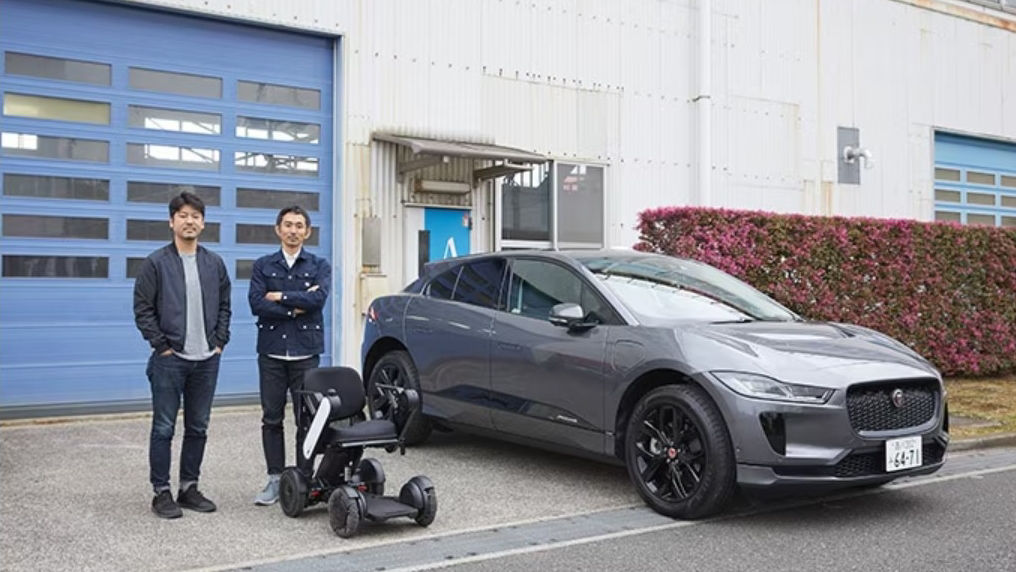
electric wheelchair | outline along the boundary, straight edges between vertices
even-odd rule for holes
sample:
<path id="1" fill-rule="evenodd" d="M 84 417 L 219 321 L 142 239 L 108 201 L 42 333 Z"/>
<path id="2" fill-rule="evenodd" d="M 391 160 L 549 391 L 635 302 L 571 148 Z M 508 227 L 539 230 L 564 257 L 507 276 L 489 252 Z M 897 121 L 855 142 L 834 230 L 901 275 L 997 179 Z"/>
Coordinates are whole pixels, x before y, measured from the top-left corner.
<path id="1" fill-rule="evenodd" d="M 331 528 L 339 537 L 348 538 L 356 533 L 364 521 L 380 522 L 397 517 L 409 517 L 423 527 L 433 523 L 437 509 L 437 497 L 432 482 L 425 476 L 415 476 L 402 486 L 398 496 L 384 496 L 385 476 L 381 463 L 375 459 L 363 457 L 365 447 L 381 447 L 391 452 L 397 449 L 404 455 L 405 447 L 402 432 L 420 408 L 417 391 L 394 386 L 379 387 L 388 401 L 387 406 L 373 413 L 376 418 L 365 420 L 362 412 L 365 404 L 364 386 L 357 370 L 345 367 L 315 368 L 306 372 L 302 389 L 295 392 L 297 404 L 295 414 L 297 428 L 298 466 L 286 468 L 280 478 L 280 505 L 285 515 L 296 518 L 310 505 L 327 502 Z"/>

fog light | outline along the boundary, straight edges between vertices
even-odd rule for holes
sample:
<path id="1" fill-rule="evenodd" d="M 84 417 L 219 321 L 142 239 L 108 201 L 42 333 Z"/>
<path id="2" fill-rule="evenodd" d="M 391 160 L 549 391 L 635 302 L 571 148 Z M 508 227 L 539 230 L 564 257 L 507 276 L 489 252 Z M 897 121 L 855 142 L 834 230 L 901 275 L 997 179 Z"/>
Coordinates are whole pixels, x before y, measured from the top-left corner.
<path id="1" fill-rule="evenodd" d="M 778 413 L 766 412 L 759 415 L 761 426 L 771 447 L 776 454 L 786 455 L 786 434 L 784 416 Z"/>

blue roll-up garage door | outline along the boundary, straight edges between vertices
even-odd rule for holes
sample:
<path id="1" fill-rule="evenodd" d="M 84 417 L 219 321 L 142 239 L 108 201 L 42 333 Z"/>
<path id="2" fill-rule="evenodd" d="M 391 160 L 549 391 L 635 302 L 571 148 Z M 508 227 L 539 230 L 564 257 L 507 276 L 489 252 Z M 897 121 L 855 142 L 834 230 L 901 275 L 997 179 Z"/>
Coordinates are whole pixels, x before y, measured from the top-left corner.
<path id="1" fill-rule="evenodd" d="M 990 226 L 1016 227 L 1016 144 L 944 133 L 935 133 L 935 220 Z"/>
<path id="2" fill-rule="evenodd" d="M 132 323 L 132 278 L 144 256 L 170 240 L 167 202 L 182 190 L 192 190 L 205 199 L 207 225 L 200 242 L 223 256 L 233 279 L 233 337 L 225 352 L 218 387 L 219 396 L 257 393 L 254 328 L 246 298 L 251 261 L 279 247 L 272 225 L 279 207 L 297 203 L 310 211 L 314 230 L 310 249 L 331 259 L 333 154 L 334 39 L 110 4 L 65 0 L 0 0 L 0 91 L 3 97 L 0 210 L 3 247 L 0 286 L 0 413 L 67 404 L 145 401 L 150 396 L 144 369 L 149 350 Z"/>

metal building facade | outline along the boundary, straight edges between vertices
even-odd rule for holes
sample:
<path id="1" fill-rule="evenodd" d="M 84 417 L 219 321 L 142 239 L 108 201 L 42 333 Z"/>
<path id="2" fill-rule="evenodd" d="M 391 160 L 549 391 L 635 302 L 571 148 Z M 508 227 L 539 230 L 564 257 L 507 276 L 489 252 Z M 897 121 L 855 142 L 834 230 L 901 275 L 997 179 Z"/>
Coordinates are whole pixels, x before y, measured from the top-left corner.
<path id="1" fill-rule="evenodd" d="M 329 240 L 336 277 L 333 300 L 335 362 L 357 365 L 362 313 L 371 297 L 401 288 L 411 276 L 405 254 L 409 209 L 433 205 L 438 199 L 413 196 L 415 179 L 471 185 L 468 192 L 446 199 L 470 210 L 474 250 L 493 249 L 499 244 L 502 216 L 498 180 L 477 180 L 474 174 L 486 164 L 453 157 L 443 165 L 400 176 L 399 163 L 412 160 L 405 147 L 376 139 L 381 134 L 508 146 L 546 156 L 549 161 L 587 165 L 603 170 L 603 245 L 628 247 L 637 240 L 637 212 L 654 206 L 699 204 L 742 209 L 935 220 L 936 141 L 954 134 L 1007 146 L 1016 140 L 1016 14 L 986 1 L 942 0 L 629 0 L 434 0 L 427 2 L 392 0 L 138 0 L 120 3 L 172 10 L 199 19 L 245 23 L 341 38 L 336 85 L 336 131 L 321 145 L 332 145 L 336 171 L 332 205 L 322 211 L 334 230 Z M 860 169 L 858 184 L 840 182 L 842 148 L 838 135 L 843 128 L 856 130 L 860 145 L 875 158 L 871 168 Z M 1016 170 L 1002 163 L 996 171 L 1000 182 Z M 253 343 L 231 351 L 253 353 Z"/>

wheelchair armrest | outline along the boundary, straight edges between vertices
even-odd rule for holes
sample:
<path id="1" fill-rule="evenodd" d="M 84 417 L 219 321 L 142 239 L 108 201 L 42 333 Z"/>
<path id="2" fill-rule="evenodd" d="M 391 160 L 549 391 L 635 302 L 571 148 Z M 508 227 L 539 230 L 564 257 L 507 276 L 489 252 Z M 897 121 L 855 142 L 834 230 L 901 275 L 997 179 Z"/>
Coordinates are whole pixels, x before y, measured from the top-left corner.
<path id="1" fill-rule="evenodd" d="M 399 397 L 401 402 L 399 405 L 400 409 L 403 409 L 410 414 L 416 411 L 420 406 L 420 397 L 418 391 L 411 389 L 405 389 Z"/>
<path id="2" fill-rule="evenodd" d="M 418 391 L 411 389 L 405 389 L 398 394 L 395 413 L 392 419 L 396 426 L 396 430 L 399 436 L 400 448 L 404 454 L 404 434 L 412 419 L 419 413 L 420 407 L 420 397 Z"/>

